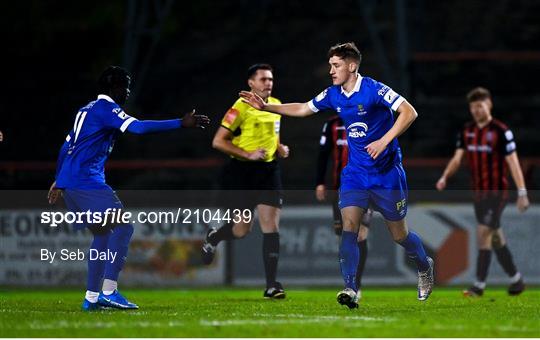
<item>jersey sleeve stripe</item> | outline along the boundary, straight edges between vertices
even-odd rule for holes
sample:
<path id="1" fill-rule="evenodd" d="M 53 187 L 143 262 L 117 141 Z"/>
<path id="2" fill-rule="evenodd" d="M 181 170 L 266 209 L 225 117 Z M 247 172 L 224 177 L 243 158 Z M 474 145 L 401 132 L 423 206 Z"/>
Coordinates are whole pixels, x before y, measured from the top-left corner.
<path id="1" fill-rule="evenodd" d="M 66 137 L 65 141 L 66 139 L 66 143 L 67 141 L 69 143 L 71 139 L 71 136 L 68 134 Z"/>
<path id="2" fill-rule="evenodd" d="M 307 103 L 309 107 L 312 112 L 316 113 L 320 110 L 313 104 L 313 100 L 312 100 Z"/>
<path id="3" fill-rule="evenodd" d="M 401 104 L 405 101 L 405 98 L 401 96 L 397 98 L 392 105 L 391 108 L 393 111 L 397 111 L 397 110 Z"/>
<path id="4" fill-rule="evenodd" d="M 120 131 L 125 132 L 125 131 L 129 126 L 132 122 L 136 121 L 137 119 L 133 117 L 129 117 L 120 127 Z"/>

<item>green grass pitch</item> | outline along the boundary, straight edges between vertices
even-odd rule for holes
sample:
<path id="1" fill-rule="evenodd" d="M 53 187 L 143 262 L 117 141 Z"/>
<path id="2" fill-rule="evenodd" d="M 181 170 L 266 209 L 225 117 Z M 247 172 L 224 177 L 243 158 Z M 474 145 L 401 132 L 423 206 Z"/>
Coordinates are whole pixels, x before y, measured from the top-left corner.
<path id="1" fill-rule="evenodd" d="M 49 290 L 45 291 L 0 289 L 0 336 L 5 337 L 540 337 L 540 288 L 529 288 L 522 296 L 508 297 L 504 289 L 489 288 L 483 298 L 462 298 L 460 288 L 437 288 L 427 302 L 417 302 L 415 287 L 397 288 L 368 288 L 364 290 L 359 310 L 351 310 L 337 304 L 335 297 L 338 289 L 289 289 L 285 300 L 275 301 L 262 299 L 262 290 L 246 289 L 142 290 L 124 290 L 124 294 L 140 305 L 141 309 L 133 311 L 110 310 L 91 313 L 85 313 L 79 310 L 83 293 L 73 290 Z"/>

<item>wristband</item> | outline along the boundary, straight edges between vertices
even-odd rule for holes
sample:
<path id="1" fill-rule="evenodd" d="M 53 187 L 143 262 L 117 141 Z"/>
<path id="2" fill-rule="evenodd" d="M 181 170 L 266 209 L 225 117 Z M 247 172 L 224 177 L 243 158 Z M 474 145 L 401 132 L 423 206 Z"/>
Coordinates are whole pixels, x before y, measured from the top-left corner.
<path id="1" fill-rule="evenodd" d="M 527 189 L 525 188 L 521 188 L 519 189 L 518 190 L 518 197 L 526 197 L 527 195 Z"/>

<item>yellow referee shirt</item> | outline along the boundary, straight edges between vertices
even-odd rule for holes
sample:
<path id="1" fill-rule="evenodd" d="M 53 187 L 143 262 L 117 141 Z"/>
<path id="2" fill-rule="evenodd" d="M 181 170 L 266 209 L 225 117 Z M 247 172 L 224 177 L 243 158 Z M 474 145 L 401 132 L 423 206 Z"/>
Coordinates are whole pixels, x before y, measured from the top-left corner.
<path id="1" fill-rule="evenodd" d="M 233 134 L 232 144 L 248 152 L 252 152 L 260 148 L 266 149 L 266 156 L 263 161 L 268 162 L 273 161 L 276 157 L 276 152 L 279 140 L 280 125 L 281 115 L 265 111 L 258 110 L 245 103 L 239 98 L 227 112 L 220 125 L 230 130 Z M 282 104 L 279 100 L 270 96 L 267 103 L 274 104 Z"/>

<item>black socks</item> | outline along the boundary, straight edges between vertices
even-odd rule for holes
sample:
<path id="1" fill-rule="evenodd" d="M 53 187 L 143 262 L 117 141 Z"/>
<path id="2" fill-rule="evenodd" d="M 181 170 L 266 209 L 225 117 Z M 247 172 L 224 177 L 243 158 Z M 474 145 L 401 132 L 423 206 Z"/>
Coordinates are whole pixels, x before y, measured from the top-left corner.
<path id="1" fill-rule="evenodd" d="M 263 233 L 263 259 L 265 270 L 267 287 L 271 287 L 276 281 L 277 270 L 278 264 L 280 243 L 279 236 L 279 232 L 273 233 Z"/>

